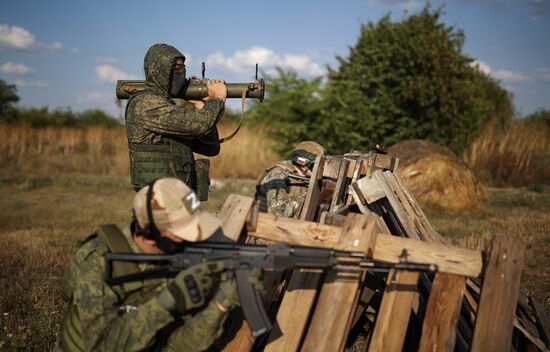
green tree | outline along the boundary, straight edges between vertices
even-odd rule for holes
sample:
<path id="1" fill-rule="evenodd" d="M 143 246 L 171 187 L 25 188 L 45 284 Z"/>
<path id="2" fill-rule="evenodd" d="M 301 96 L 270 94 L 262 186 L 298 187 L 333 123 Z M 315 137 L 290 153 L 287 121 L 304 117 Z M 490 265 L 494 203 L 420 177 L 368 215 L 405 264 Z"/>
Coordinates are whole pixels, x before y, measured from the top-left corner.
<path id="1" fill-rule="evenodd" d="M 271 136 L 273 136 L 277 143 L 275 147 L 277 151 L 285 153 L 290 151 L 294 143 L 305 140 L 315 139 L 315 126 L 321 114 L 322 102 L 320 94 L 321 90 L 321 76 L 310 80 L 298 77 L 295 71 L 278 67 L 276 76 L 265 75 L 267 98 L 261 103 L 255 103 L 249 110 L 247 118 L 256 123 L 265 123 Z"/>
<path id="2" fill-rule="evenodd" d="M 15 119 L 15 112 L 14 108 L 11 104 L 17 103 L 20 99 L 16 92 L 17 92 L 16 86 L 7 84 L 4 80 L 0 79 L 0 122 L 5 121 L 10 121 Z"/>
<path id="3" fill-rule="evenodd" d="M 526 122 L 533 123 L 537 123 L 549 125 L 547 126 L 550 127 L 550 110 L 542 109 L 538 109 L 538 110 L 530 114 L 525 117 Z"/>
<path id="4" fill-rule="evenodd" d="M 428 4 L 423 10 L 399 22 L 391 22 L 389 14 L 375 24 L 362 25 L 359 39 L 346 58 L 337 57 L 340 66 L 337 70 L 330 68 L 325 93 L 326 107 L 322 118 L 318 122 L 317 127 L 327 147 L 334 151 L 343 152 L 353 149 L 367 149 L 375 143 L 389 145 L 405 139 L 415 138 L 428 139 L 448 146 L 457 152 L 463 149 L 477 134 L 486 120 L 494 118 L 500 121 L 510 119 L 513 110 L 510 97 L 496 82 L 471 66 L 472 60 L 461 52 L 465 38 L 461 31 L 441 23 L 442 8 L 432 11 Z"/>

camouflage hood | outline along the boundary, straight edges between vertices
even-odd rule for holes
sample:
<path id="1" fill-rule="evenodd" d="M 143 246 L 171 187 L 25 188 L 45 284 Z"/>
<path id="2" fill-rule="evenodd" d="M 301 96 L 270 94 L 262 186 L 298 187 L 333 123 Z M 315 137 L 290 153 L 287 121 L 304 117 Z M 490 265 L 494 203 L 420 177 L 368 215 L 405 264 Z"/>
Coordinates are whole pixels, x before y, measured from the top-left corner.
<path id="1" fill-rule="evenodd" d="M 147 89 L 163 96 L 169 96 L 172 66 L 176 57 L 186 58 L 178 49 L 166 44 L 155 44 L 149 48 L 145 56 L 144 63 L 144 67 Z"/>

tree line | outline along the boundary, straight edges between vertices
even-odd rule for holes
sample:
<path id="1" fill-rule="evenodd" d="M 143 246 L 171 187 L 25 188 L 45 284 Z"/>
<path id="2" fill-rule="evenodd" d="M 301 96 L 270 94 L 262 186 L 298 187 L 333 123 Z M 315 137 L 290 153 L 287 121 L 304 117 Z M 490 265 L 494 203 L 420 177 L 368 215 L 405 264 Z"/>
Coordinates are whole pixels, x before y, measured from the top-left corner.
<path id="1" fill-rule="evenodd" d="M 298 77 L 294 71 L 278 68 L 275 75 L 266 77 L 267 97 L 263 103 L 255 105 L 250 113 L 255 123 L 265 123 L 276 140 L 281 151 L 286 152 L 296 141 L 315 140 L 321 143 L 332 153 L 344 153 L 352 149 L 367 150 L 376 143 L 388 146 L 405 139 L 427 139 L 449 147 L 456 152 L 463 151 L 488 122 L 503 127 L 514 117 L 514 109 L 511 93 L 500 87 L 500 83 L 474 66 L 474 60 L 462 52 L 466 35 L 460 30 L 441 22 L 443 8 L 433 9 L 428 5 L 421 10 L 399 21 L 391 21 L 389 14 L 377 22 L 361 25 L 359 38 L 346 57 L 337 56 L 338 68 L 328 67 L 328 76 L 308 79 Z M 538 119 L 549 121 L 550 112 L 538 111 Z"/>
<path id="2" fill-rule="evenodd" d="M 17 88 L 15 85 L 7 84 L 4 80 L 0 79 L 0 123 L 23 123 L 28 124 L 34 127 L 57 126 L 82 127 L 92 125 L 103 125 L 109 127 L 114 127 L 121 126 L 121 121 L 100 109 L 91 109 L 80 112 L 74 112 L 69 109 L 50 109 L 48 106 L 36 108 L 20 108 L 15 105 L 20 99 L 17 93 Z"/>

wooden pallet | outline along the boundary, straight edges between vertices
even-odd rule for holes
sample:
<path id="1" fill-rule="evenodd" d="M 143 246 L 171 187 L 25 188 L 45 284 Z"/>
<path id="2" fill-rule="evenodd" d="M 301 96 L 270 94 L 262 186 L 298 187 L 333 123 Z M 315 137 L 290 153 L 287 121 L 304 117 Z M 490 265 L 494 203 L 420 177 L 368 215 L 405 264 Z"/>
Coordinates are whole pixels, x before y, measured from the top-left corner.
<path id="1" fill-rule="evenodd" d="M 512 345 L 512 335 L 521 334 L 541 350 L 549 350 L 542 319 L 535 330 L 526 327 L 515 314 L 525 250 L 524 245 L 516 238 L 494 237 L 486 251 L 471 250 L 449 245 L 433 228 L 397 173 L 398 160 L 387 155 L 372 153 L 354 153 L 341 156 L 322 156 L 317 158 L 299 221 L 257 212 L 251 198 L 232 195 L 227 200 L 220 215 L 224 224 L 224 230 L 231 238 L 243 240 L 246 235 L 272 241 L 364 252 L 372 259 L 392 263 L 407 260 L 438 265 L 438 271 L 434 276 L 423 273 L 391 270 L 379 289 L 383 296 L 376 310 L 368 351 L 395 351 L 410 350 L 433 351 L 465 350 L 480 351 L 509 351 Z M 372 297 L 377 288 L 377 282 L 370 282 L 366 274 L 343 275 L 336 272 L 325 273 L 295 270 L 285 282 L 281 295 L 270 297 L 270 301 L 277 301 L 276 324 L 267 341 L 260 342 L 253 339 L 245 321 L 223 350 L 228 351 L 345 351 L 351 326 L 365 310 L 360 307 L 366 302 L 360 297 Z M 541 308 L 529 303 L 531 312 Z"/>

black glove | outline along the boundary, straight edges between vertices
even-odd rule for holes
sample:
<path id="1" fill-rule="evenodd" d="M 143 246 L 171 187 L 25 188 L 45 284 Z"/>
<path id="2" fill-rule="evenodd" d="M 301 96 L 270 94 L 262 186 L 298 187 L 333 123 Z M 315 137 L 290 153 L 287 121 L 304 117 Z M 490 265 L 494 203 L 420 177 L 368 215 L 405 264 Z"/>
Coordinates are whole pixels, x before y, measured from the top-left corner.
<path id="1" fill-rule="evenodd" d="M 224 270 L 224 262 L 220 261 L 212 262 L 198 264 L 180 272 L 169 286 L 159 294 L 158 299 L 162 307 L 168 310 L 183 314 L 190 310 L 204 306 L 212 294 L 212 289 L 213 285 L 212 274 L 219 273 Z"/>

